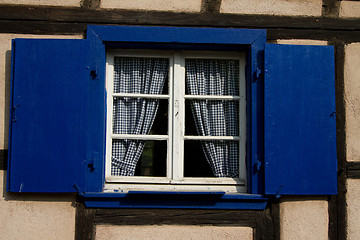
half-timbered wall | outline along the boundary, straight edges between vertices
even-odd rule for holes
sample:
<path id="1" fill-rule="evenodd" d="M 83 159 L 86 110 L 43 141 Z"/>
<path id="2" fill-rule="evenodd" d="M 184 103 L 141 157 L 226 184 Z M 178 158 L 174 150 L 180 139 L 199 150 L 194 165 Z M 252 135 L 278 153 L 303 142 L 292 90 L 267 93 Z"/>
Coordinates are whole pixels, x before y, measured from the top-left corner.
<path id="1" fill-rule="evenodd" d="M 0 194 L 0 239 L 170 239 L 219 239 L 331 239 L 360 239 L 360 122 L 360 12 L 360 1 L 318 0 L 130 0 L 0 0 Z M 245 210 L 238 211 L 212 210 L 148 210 L 130 209 L 120 210 L 86 209 L 74 194 L 24 194 L 6 193 L 6 180 L 10 93 L 10 72 L 11 38 L 83 38 L 88 24 L 172 26 L 251 28 L 267 29 L 268 43 L 288 44 L 335 45 L 336 77 L 336 102 L 338 169 L 338 195 L 325 197 L 304 196 L 284 197 L 272 200 L 265 211 Z"/>

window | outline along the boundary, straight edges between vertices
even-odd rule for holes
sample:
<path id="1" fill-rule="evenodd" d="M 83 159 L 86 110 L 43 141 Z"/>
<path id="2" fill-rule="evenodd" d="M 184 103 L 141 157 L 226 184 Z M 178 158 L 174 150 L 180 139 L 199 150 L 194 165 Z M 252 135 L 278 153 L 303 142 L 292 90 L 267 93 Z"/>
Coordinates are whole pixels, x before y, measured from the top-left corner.
<path id="1" fill-rule="evenodd" d="M 106 183 L 118 182 L 123 184 L 106 185 L 107 189 L 133 190 L 146 188 L 157 189 L 192 189 L 223 190 L 235 192 L 246 192 L 246 166 L 245 162 L 246 136 L 246 94 L 245 71 L 245 52 L 233 52 L 183 51 L 173 52 L 126 50 L 109 50 L 107 60 L 107 109 L 107 136 Z M 157 184 L 162 184 L 160 188 Z"/>
<path id="2" fill-rule="evenodd" d="M 87 38 L 82 40 L 18 39 L 13 40 L 12 57 L 11 109 L 9 137 L 8 192 L 78 192 L 85 197 L 87 206 L 116 207 L 162 207 L 256 209 L 265 208 L 266 196 L 292 194 L 322 195 L 336 194 L 337 181 L 334 56 L 332 46 L 302 46 L 267 44 L 265 30 L 201 28 L 113 26 L 88 26 Z M 106 52 L 114 55 L 117 61 L 147 59 L 146 54 L 150 54 L 151 58 L 169 65 L 162 93 L 129 93 L 115 90 L 113 94 L 108 94 L 106 87 Z M 120 141 L 135 137 L 131 140 L 152 142 L 153 146 L 159 142 L 166 142 L 166 151 L 159 169 L 145 166 L 139 175 L 154 175 L 133 177 L 113 176 L 106 180 L 106 154 L 113 151 L 106 151 L 107 141 Z M 197 167 L 187 167 L 187 142 L 196 142 L 207 141 L 239 142 L 239 177 L 234 184 L 225 181 L 235 181 L 228 177 L 215 178 L 189 171 Z M 209 95 L 192 94 L 193 86 L 185 85 L 187 76 L 193 74 L 191 66 L 220 60 L 228 63 L 239 61 L 239 94 Z M 147 115 L 151 120 L 154 116 L 153 127 L 140 134 L 117 132 L 107 135 L 109 117 L 124 118 L 107 107 L 107 101 L 118 101 L 123 98 L 128 102 L 153 102 L 157 113 Z M 239 126 L 239 133 L 224 133 L 210 137 L 197 131 L 186 128 L 192 122 L 196 126 L 198 119 L 203 118 L 202 111 L 197 111 L 198 102 L 222 102 L 230 102 L 239 107 L 237 124 L 229 126 Z M 167 120 L 167 131 L 153 132 L 159 116 Z M 112 186 L 120 184 L 109 182 L 119 177 L 121 186 L 132 185 L 128 190 Z M 222 53 L 240 53 L 240 57 L 228 57 L 222 58 Z M 178 194 L 186 195 L 180 202 L 170 197 Z M 143 192 L 152 196 L 152 201 L 144 200 Z M 185 135 L 175 132 L 181 130 L 180 124 L 185 125 Z M 245 88 L 242 87 L 242 77 L 245 71 Z M 166 71 L 160 71 L 159 79 L 163 79 Z M 151 152 L 147 144 L 143 151 Z M 179 148 L 175 141 L 185 146 Z M 243 108 L 242 95 L 246 103 Z M 147 187 L 136 188 L 141 184 Z M 207 52 L 207 56 L 198 55 Z M 116 123 L 128 123 L 121 120 Z M 138 183 L 132 179 L 141 179 Z M 172 186 L 165 189 L 163 185 Z M 166 184 L 160 182 L 164 179 Z"/>

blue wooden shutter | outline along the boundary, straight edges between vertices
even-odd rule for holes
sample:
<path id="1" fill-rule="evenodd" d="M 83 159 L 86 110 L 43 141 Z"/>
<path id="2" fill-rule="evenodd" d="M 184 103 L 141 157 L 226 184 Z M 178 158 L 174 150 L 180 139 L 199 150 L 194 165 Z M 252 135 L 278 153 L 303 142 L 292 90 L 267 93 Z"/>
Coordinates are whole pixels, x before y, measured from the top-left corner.
<path id="1" fill-rule="evenodd" d="M 332 46 L 301 46 L 268 44 L 265 48 L 265 84 L 264 88 L 265 128 L 265 194 L 337 194 L 336 131 L 335 102 L 334 52 Z"/>
<path id="2" fill-rule="evenodd" d="M 9 154 L 8 183 L 8 190 L 15 192 L 76 192 L 75 185 L 80 189 L 85 187 L 85 176 L 87 169 L 88 151 L 88 141 L 87 128 L 88 114 L 89 70 L 87 69 L 89 60 L 89 43 L 85 40 L 61 40 L 17 39 L 13 41 L 12 60 L 12 85 Z"/>

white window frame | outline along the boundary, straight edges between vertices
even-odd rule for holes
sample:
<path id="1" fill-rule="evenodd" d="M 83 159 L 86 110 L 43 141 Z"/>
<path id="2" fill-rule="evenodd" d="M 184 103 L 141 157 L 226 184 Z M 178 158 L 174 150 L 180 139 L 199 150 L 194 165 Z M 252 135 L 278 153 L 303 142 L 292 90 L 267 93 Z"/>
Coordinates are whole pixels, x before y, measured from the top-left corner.
<path id="1" fill-rule="evenodd" d="M 212 191 L 219 190 L 229 192 L 247 192 L 246 169 L 246 85 L 245 70 L 246 52 L 200 51 L 165 51 L 143 50 L 130 50 L 112 49 L 107 51 L 106 72 L 107 108 L 106 149 L 105 188 L 104 191 L 128 191 L 133 190 L 156 191 Z M 220 178 L 184 177 L 184 140 L 239 140 L 239 178 Z M 120 134 L 112 134 L 113 101 L 113 97 L 140 97 L 156 99 L 168 99 L 168 135 L 142 135 Z M 111 168 L 112 139 L 167 140 L 167 156 L 166 177 L 128 176 L 111 176 Z M 168 58 L 169 62 L 168 94 L 145 94 L 113 93 L 114 57 L 135 57 Z M 232 96 L 228 95 L 216 96 L 185 95 L 185 58 L 218 59 L 239 59 L 239 96 Z M 185 135 L 185 99 L 239 100 L 239 136 L 189 136 Z"/>

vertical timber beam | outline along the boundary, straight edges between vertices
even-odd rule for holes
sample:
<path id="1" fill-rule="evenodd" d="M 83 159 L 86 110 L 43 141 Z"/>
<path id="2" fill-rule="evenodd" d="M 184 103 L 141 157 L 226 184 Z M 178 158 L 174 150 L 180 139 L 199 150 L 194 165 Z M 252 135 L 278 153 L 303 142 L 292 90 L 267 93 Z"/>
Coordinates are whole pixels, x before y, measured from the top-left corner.
<path id="1" fill-rule="evenodd" d="M 94 240 L 95 238 L 95 209 L 86 208 L 84 204 L 78 201 L 77 202 L 76 208 L 75 225 L 75 240 Z"/>
<path id="2" fill-rule="evenodd" d="M 339 0 L 323 0 L 322 9 L 322 16 L 327 17 L 337 17 L 339 16 L 339 12 L 340 2 Z"/>
<path id="3" fill-rule="evenodd" d="M 220 13 L 221 1 L 222 0 L 202 0 L 201 8 L 201 12 L 206 13 L 212 13 L 212 14 L 216 13 Z"/>
<path id="4" fill-rule="evenodd" d="M 254 228 L 253 237 L 254 240 L 280 240 L 280 210 L 279 203 L 277 202 L 271 202 L 270 206 L 266 209 L 263 211 L 258 212 L 256 219 L 256 227 Z"/>
<path id="5" fill-rule="evenodd" d="M 8 152 L 5 148 L 4 150 L 0 150 L 0 170 L 7 170 L 7 160 Z"/>
<path id="6" fill-rule="evenodd" d="M 329 240 L 347 239 L 346 229 L 347 227 L 346 202 L 346 146 L 345 123 L 345 105 L 344 82 L 344 74 L 345 52 L 345 43 L 336 40 L 332 43 L 335 47 L 335 77 L 336 75 L 335 84 L 336 106 L 336 120 L 337 148 L 338 170 L 338 195 L 329 196 Z"/>
<path id="7" fill-rule="evenodd" d="M 82 0 L 81 3 L 81 7 L 88 8 L 99 8 L 100 6 L 100 0 Z"/>

